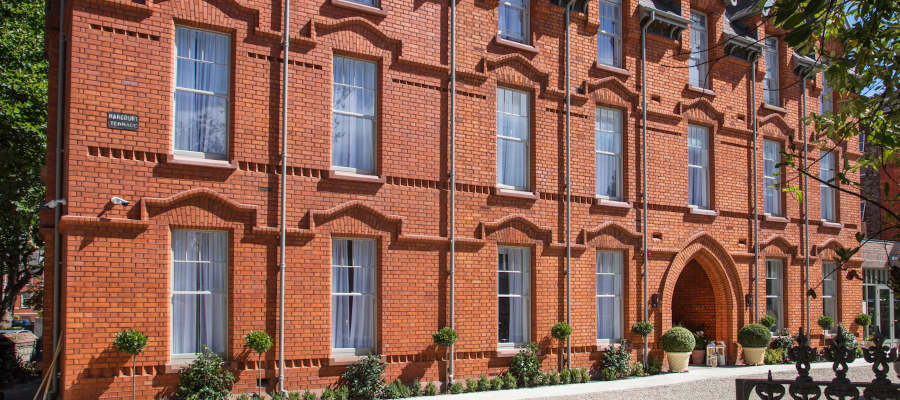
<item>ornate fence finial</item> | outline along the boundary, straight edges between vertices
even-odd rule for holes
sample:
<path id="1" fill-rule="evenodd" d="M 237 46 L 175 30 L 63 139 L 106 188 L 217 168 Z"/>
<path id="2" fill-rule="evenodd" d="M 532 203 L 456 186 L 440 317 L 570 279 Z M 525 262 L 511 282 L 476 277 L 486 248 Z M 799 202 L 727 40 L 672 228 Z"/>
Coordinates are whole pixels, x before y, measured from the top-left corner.
<path id="1" fill-rule="evenodd" d="M 781 383 L 777 383 L 773 381 L 772 373 L 769 369 L 767 381 L 759 384 L 755 389 L 757 395 L 763 400 L 779 400 L 783 398 L 785 394 L 785 389 Z"/>
<path id="2" fill-rule="evenodd" d="M 832 368 L 835 373 L 835 377 L 826 387 L 824 392 L 828 399 L 855 400 L 859 398 L 859 390 L 846 376 L 849 368 L 847 364 L 855 360 L 856 354 L 856 349 L 853 342 L 848 342 L 847 337 L 847 331 L 842 325 L 838 325 L 838 331 L 830 346 L 826 350 L 826 354 L 833 362 Z"/>
<path id="3" fill-rule="evenodd" d="M 874 326 L 873 329 L 872 339 L 873 345 L 863 349 L 864 358 L 867 362 L 872 363 L 872 370 L 876 378 L 872 380 L 871 385 L 864 392 L 864 398 L 869 399 L 900 399 L 900 392 L 891 382 L 887 376 L 890 370 L 889 363 L 897 361 L 897 349 L 888 347 L 884 345 L 885 338 L 879 326 Z"/>

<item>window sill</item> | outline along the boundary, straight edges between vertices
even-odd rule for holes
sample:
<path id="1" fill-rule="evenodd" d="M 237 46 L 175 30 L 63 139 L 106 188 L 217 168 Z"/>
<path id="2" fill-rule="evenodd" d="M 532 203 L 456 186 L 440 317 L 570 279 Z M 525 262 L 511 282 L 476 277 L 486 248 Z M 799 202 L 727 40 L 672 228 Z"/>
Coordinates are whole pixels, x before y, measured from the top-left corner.
<path id="1" fill-rule="evenodd" d="M 344 171 L 333 170 L 329 170 L 326 175 L 327 179 L 340 180 L 355 182 L 373 183 L 380 184 L 385 183 L 385 178 L 374 175 L 367 175 Z"/>
<path id="2" fill-rule="evenodd" d="M 598 197 L 596 200 L 596 205 L 604 207 L 616 208 L 629 209 L 633 207 L 630 202 L 619 201 L 615 200 L 611 200 L 607 198 L 602 198 Z"/>
<path id="3" fill-rule="evenodd" d="M 227 160 L 219 160 L 198 158 L 172 154 L 168 154 L 166 158 L 166 164 L 206 167 L 233 170 L 237 168 Z"/>
<path id="4" fill-rule="evenodd" d="M 172 374 L 179 373 L 182 369 L 187 367 L 195 360 L 201 355 L 198 354 L 194 356 L 180 356 L 173 359 L 168 363 L 164 365 L 164 372 L 167 374 Z M 224 365 L 228 368 L 232 366 L 232 362 L 228 360 L 224 360 Z"/>
<path id="5" fill-rule="evenodd" d="M 689 213 L 691 214 L 705 216 L 718 216 L 719 212 L 715 210 L 709 209 L 699 208 L 695 206 L 689 206 Z"/>
<path id="6" fill-rule="evenodd" d="M 621 68 L 604 64 L 601 63 L 595 60 L 593 64 L 592 68 L 598 70 L 608 72 L 626 77 L 626 78 L 631 76 L 632 72 L 628 70 Z"/>
<path id="7" fill-rule="evenodd" d="M 783 114 L 787 114 L 787 110 L 785 108 L 773 105 L 767 103 L 763 103 L 762 106 L 763 109 L 776 112 Z"/>
<path id="8" fill-rule="evenodd" d="M 787 223 L 790 221 L 785 217 L 769 215 L 771 214 L 765 214 L 763 219 L 767 222 L 782 223 Z"/>
<path id="9" fill-rule="evenodd" d="M 386 16 L 387 14 L 385 11 L 379 8 L 357 3 L 352 1 L 346 0 L 331 0 L 331 4 L 337 7 L 349 9 L 366 13 L 378 16 Z"/>
<path id="10" fill-rule="evenodd" d="M 499 196 L 532 200 L 536 200 L 537 196 L 535 193 L 531 192 L 513 189 L 498 187 L 496 187 L 495 191 L 495 195 Z"/>
<path id="11" fill-rule="evenodd" d="M 354 364 L 367 357 L 366 356 L 350 355 L 332 355 L 328 360 L 328 366 L 345 366 Z"/>
<path id="12" fill-rule="evenodd" d="M 821 220 L 821 225 L 823 228 L 836 229 L 841 229 L 843 228 L 843 224 L 835 222 L 833 222 L 825 220 Z"/>
<path id="13" fill-rule="evenodd" d="M 708 89 L 688 84 L 686 87 L 686 90 L 704 95 L 714 97 L 717 95 L 715 91 Z"/>
<path id="14" fill-rule="evenodd" d="M 539 52 L 538 48 L 534 46 L 503 38 L 498 35 L 493 39 L 497 45 L 508 47 L 527 52 L 535 54 Z"/>
<path id="15" fill-rule="evenodd" d="M 496 352 L 496 356 L 502 358 L 508 358 L 513 357 L 518 354 L 524 351 L 526 349 L 523 347 L 516 347 L 514 348 L 498 348 Z M 535 354 L 540 355 L 539 349 Z"/>

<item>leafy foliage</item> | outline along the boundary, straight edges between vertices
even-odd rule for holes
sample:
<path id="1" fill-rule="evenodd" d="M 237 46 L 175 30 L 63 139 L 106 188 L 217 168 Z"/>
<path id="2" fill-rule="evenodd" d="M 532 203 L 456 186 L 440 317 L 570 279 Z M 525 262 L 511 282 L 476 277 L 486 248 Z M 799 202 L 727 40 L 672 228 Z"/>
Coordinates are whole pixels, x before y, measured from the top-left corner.
<path id="1" fill-rule="evenodd" d="M 515 377 L 518 383 L 525 387 L 532 385 L 536 376 L 541 373 L 540 368 L 541 365 L 536 353 L 537 348 L 534 343 L 530 343 L 514 356 L 509 367 L 509 374 Z"/>
<path id="2" fill-rule="evenodd" d="M 551 329 L 551 336 L 555 339 L 559 341 L 563 341 L 567 339 L 571 335 L 572 331 L 572 327 L 568 323 L 564 322 L 557 322 Z"/>
<path id="3" fill-rule="evenodd" d="M 627 342 L 623 340 L 620 344 L 611 346 L 607 350 L 602 353 L 601 360 L 602 369 L 601 370 L 601 377 L 604 373 L 604 370 L 609 369 L 615 372 L 620 377 L 629 376 L 631 369 L 630 365 L 631 357 L 631 353 L 627 349 Z"/>
<path id="4" fill-rule="evenodd" d="M 646 374 L 645 369 L 643 363 L 639 362 L 635 362 L 637 363 L 634 363 L 630 372 L 631 377 L 632 376 L 638 376 L 638 377 L 647 375 Z"/>
<path id="5" fill-rule="evenodd" d="M 424 390 L 424 394 L 427 396 L 433 396 L 438 394 L 438 389 L 436 385 L 432 382 L 430 382 L 425 386 Z"/>
<path id="6" fill-rule="evenodd" d="M 675 326 L 664 333 L 661 338 L 662 347 L 665 352 L 689 352 L 694 349 L 695 341 L 693 334 L 688 329 L 679 326 Z"/>
<path id="7" fill-rule="evenodd" d="M 818 318 L 817 323 L 822 329 L 826 330 L 830 330 L 834 328 L 834 320 L 830 317 L 826 315 L 823 315 Z"/>
<path id="8" fill-rule="evenodd" d="M 769 347 L 771 337 L 771 333 L 768 328 L 760 324 L 748 324 L 741 328 L 738 333 L 738 341 L 743 347 L 752 348 L 765 348 Z"/>
<path id="9" fill-rule="evenodd" d="M 514 389 L 518 387 L 517 380 L 516 376 L 508 372 L 503 375 L 504 388 L 507 389 Z"/>
<path id="10" fill-rule="evenodd" d="M 780 348 L 770 348 L 766 350 L 764 356 L 764 362 L 766 365 L 779 364 L 783 362 L 784 358 L 784 350 Z"/>
<path id="11" fill-rule="evenodd" d="M 443 327 L 432 335 L 433 340 L 435 344 L 439 346 L 448 347 L 454 344 L 458 340 L 458 336 L 456 331 L 449 327 Z"/>
<path id="12" fill-rule="evenodd" d="M 774 316 L 770 315 L 766 315 L 766 316 L 760 319 L 759 323 L 769 329 L 772 329 L 775 325 L 777 321 L 777 320 Z"/>
<path id="13" fill-rule="evenodd" d="M 695 340 L 694 350 L 704 350 L 706 346 L 707 342 L 705 334 L 703 330 L 698 330 L 693 333 Z"/>
<path id="14" fill-rule="evenodd" d="M 618 373 L 615 369 L 611 368 L 603 368 L 600 373 L 601 377 L 602 380 L 607 381 L 615 380 L 619 378 L 619 374 Z"/>
<path id="15" fill-rule="evenodd" d="M 647 321 L 637 321 L 631 329 L 632 333 L 645 337 L 652 333 L 654 330 L 653 324 Z"/>
<path id="16" fill-rule="evenodd" d="M 369 400 L 374 399 L 381 395 L 384 385 L 384 380 L 383 376 L 385 365 L 381 363 L 379 355 L 369 355 L 356 363 L 349 365 L 343 373 L 339 382 L 340 387 L 346 389 L 350 400 Z"/>
<path id="17" fill-rule="evenodd" d="M 872 319 L 870 315 L 865 313 L 861 313 L 855 317 L 854 322 L 858 325 L 862 327 L 866 327 L 870 325 L 872 321 Z"/>
<path id="18" fill-rule="evenodd" d="M 384 389 L 381 398 L 386 399 L 400 399 L 410 397 L 412 396 L 412 390 L 408 387 L 398 378 L 386 387 Z"/>
<path id="19" fill-rule="evenodd" d="M 482 375 L 479 377 L 478 384 L 478 390 L 481 391 L 487 391 L 491 390 L 491 385 L 489 380 L 486 376 Z"/>
<path id="20" fill-rule="evenodd" d="M 260 355 L 269 351 L 273 343 L 271 337 L 266 332 L 260 331 L 252 331 L 245 335 L 245 346 L 256 353 Z"/>
<path id="21" fill-rule="evenodd" d="M 567 369 L 564 369 L 559 372 L 561 383 L 563 384 L 567 384 L 572 383 L 572 376 L 571 371 Z"/>
<path id="22" fill-rule="evenodd" d="M 452 384 L 451 384 L 449 388 L 449 392 L 452 394 L 457 394 L 462 393 L 466 390 L 461 382 L 456 382 Z"/>
<path id="23" fill-rule="evenodd" d="M 182 369 L 179 374 L 180 382 L 175 394 L 175 398 L 181 400 L 226 400 L 230 398 L 232 385 L 235 379 L 232 373 L 224 368 L 222 359 L 216 354 L 211 352 L 204 348 L 204 352 L 187 367 Z"/>
<path id="24" fill-rule="evenodd" d="M 134 356 L 141 354 L 148 342 L 148 337 L 139 331 L 130 329 L 118 333 L 114 339 L 113 344 L 118 351 Z"/>
<path id="25" fill-rule="evenodd" d="M 647 373 L 650 375 L 655 375 L 660 373 L 662 368 L 662 360 L 658 358 L 654 357 L 649 357 L 648 360 Z"/>

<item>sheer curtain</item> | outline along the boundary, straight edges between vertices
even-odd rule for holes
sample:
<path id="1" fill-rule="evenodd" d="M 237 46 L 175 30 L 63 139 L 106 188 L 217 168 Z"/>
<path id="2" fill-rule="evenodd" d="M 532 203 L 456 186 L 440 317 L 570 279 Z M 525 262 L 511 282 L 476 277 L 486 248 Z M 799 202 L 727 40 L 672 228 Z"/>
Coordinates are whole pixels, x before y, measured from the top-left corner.
<path id="1" fill-rule="evenodd" d="M 499 9 L 499 35 L 503 38 L 523 43 L 528 43 L 528 2 L 531 0 L 502 0 Z"/>
<path id="2" fill-rule="evenodd" d="M 765 212 L 774 216 L 781 216 L 781 195 L 780 180 L 781 182 L 780 170 L 777 166 L 780 161 L 780 146 L 776 141 L 764 140 L 764 182 Z"/>
<path id="3" fill-rule="evenodd" d="M 173 354 L 192 354 L 201 352 L 204 346 L 217 353 L 225 353 L 225 324 L 227 317 L 226 309 L 227 261 L 228 245 L 227 232 L 174 230 L 172 234 L 173 262 Z"/>
<path id="4" fill-rule="evenodd" d="M 783 289 L 782 285 L 783 279 L 782 264 L 781 260 L 766 260 L 766 314 L 776 317 L 776 325 L 773 330 L 780 329 L 783 325 L 783 314 L 782 297 Z"/>
<path id="5" fill-rule="evenodd" d="M 823 314 L 837 320 L 836 293 L 836 280 L 838 275 L 836 271 L 836 264 L 832 262 L 823 262 L 823 275 L 822 288 L 823 310 Z"/>
<path id="6" fill-rule="evenodd" d="M 620 54 L 621 40 L 621 17 L 620 8 L 621 0 L 600 0 L 598 4 L 600 17 L 598 33 L 598 51 L 597 60 L 599 63 L 616 67 L 621 67 L 621 58 Z"/>
<path id="7" fill-rule="evenodd" d="M 689 155 L 689 204 L 695 206 L 702 208 L 709 208 L 708 167 L 709 163 L 708 144 L 708 128 L 691 125 L 689 127 L 688 145 Z"/>
<path id="8" fill-rule="evenodd" d="M 708 35 L 706 24 L 707 20 L 705 15 L 697 12 L 691 12 L 691 18 L 692 22 L 690 32 L 691 48 L 691 52 L 689 60 L 689 76 L 691 85 L 703 88 L 708 88 L 708 45 L 707 47 Z"/>
<path id="9" fill-rule="evenodd" d="M 835 221 L 835 200 L 834 189 L 828 185 L 821 183 L 820 186 L 821 210 L 821 219 L 829 221 Z M 835 176 L 835 169 L 834 154 L 830 152 L 822 154 L 820 162 L 820 179 L 828 183 L 837 184 L 833 180 Z"/>
<path id="10" fill-rule="evenodd" d="M 597 316 L 597 339 L 616 340 L 621 338 L 623 317 L 622 312 L 622 297 L 623 253 L 616 251 L 599 251 L 597 255 L 596 284 Z"/>
<path id="11" fill-rule="evenodd" d="M 369 350 L 374 347 L 374 331 L 375 317 L 374 310 L 376 250 L 374 240 L 362 239 L 334 239 L 332 243 L 332 346 L 336 349 L 346 349 Z"/>
<path id="12" fill-rule="evenodd" d="M 526 92 L 498 87 L 497 98 L 498 103 L 497 110 L 497 121 L 498 147 L 497 152 L 498 184 L 512 188 L 524 190 L 528 189 L 529 148 L 530 126 L 528 108 L 529 110 L 529 97 Z"/>
<path id="13" fill-rule="evenodd" d="M 596 179 L 596 195 L 616 200 L 620 199 L 622 139 L 622 132 L 621 111 L 602 107 L 597 109 L 597 115 L 595 125 Z"/>
<path id="14" fill-rule="evenodd" d="M 771 105 L 779 106 L 779 69 L 778 42 L 777 38 L 771 37 L 765 39 L 765 49 L 764 53 L 765 63 L 764 92 L 764 102 Z"/>
<path id="15" fill-rule="evenodd" d="M 229 87 L 230 40 L 227 35 L 181 27 L 176 27 L 176 78 L 175 101 L 175 150 L 201 153 L 214 157 L 224 157 L 227 150 L 227 102 Z"/>
<path id="16" fill-rule="evenodd" d="M 514 248 L 507 247 L 499 249 L 498 260 L 498 340 L 500 344 L 521 344 L 528 341 L 529 321 L 529 282 L 528 278 L 530 258 L 528 248 Z"/>
<path id="17" fill-rule="evenodd" d="M 372 174 L 375 170 L 375 158 L 374 154 L 375 138 L 376 80 L 376 67 L 374 63 L 357 59 L 335 56 L 333 62 L 333 107 L 332 134 L 333 138 L 332 149 L 332 164 L 336 167 L 346 168 L 359 173 Z"/>

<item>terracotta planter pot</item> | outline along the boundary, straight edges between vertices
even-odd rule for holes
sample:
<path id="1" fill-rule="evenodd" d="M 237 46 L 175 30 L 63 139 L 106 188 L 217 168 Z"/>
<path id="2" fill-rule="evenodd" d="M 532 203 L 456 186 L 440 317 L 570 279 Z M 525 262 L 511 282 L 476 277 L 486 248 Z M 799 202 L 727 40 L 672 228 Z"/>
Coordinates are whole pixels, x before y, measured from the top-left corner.
<path id="1" fill-rule="evenodd" d="M 750 365 L 764 365 L 764 357 L 766 349 L 765 347 L 757 348 L 752 348 L 744 347 L 743 350 L 744 354 L 744 358 L 745 364 Z"/>
<path id="2" fill-rule="evenodd" d="M 705 365 L 705 350 L 693 350 L 691 354 L 691 364 L 700 365 Z"/>
<path id="3" fill-rule="evenodd" d="M 668 360 L 669 370 L 672 372 L 686 372 L 688 369 L 688 362 L 692 353 L 693 352 L 665 352 Z"/>

